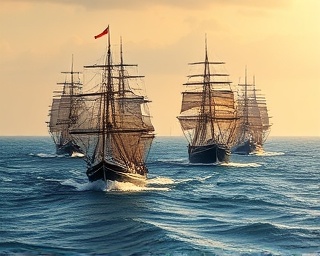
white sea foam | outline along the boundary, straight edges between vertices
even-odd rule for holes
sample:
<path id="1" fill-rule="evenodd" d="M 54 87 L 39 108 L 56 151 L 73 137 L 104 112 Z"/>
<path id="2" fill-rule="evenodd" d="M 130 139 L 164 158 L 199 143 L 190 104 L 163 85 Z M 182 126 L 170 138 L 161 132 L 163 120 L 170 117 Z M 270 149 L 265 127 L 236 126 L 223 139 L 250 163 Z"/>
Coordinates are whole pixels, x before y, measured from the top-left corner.
<path id="1" fill-rule="evenodd" d="M 283 152 L 268 152 L 262 151 L 264 152 L 258 152 L 253 155 L 260 156 L 278 156 L 285 155 L 285 153 Z"/>
<path id="2" fill-rule="evenodd" d="M 221 166 L 234 167 L 259 167 L 261 166 L 261 164 L 255 163 L 240 163 L 230 162 L 228 163 L 222 163 Z"/>
<path id="3" fill-rule="evenodd" d="M 103 191 L 106 189 L 106 185 L 104 181 L 100 180 L 93 182 L 80 183 L 72 179 L 68 179 L 61 182 L 60 181 L 61 185 L 70 186 L 76 188 L 76 190 L 81 191 L 86 191 L 90 190 L 97 191 Z"/>
<path id="4" fill-rule="evenodd" d="M 103 180 L 100 180 L 92 182 L 80 183 L 72 179 L 66 179 L 68 180 L 59 181 L 61 185 L 74 187 L 77 191 L 86 191 L 90 190 L 95 191 L 104 191 L 108 192 L 115 191 L 126 191 L 126 192 L 130 191 L 134 192 L 145 191 L 168 191 L 169 189 L 170 188 L 162 187 L 151 187 L 147 185 L 148 186 L 138 186 L 132 183 L 126 182 L 110 181 L 108 180 L 106 184 Z"/>
<path id="5" fill-rule="evenodd" d="M 71 156 L 73 158 L 80 158 L 84 157 L 84 154 L 77 152 L 73 152 Z"/>
<path id="6" fill-rule="evenodd" d="M 173 184 L 174 182 L 175 181 L 167 177 L 157 177 L 155 178 L 149 179 L 147 180 L 147 184 L 158 184 L 162 185 Z"/>
<path id="7" fill-rule="evenodd" d="M 39 153 L 37 154 L 31 153 L 28 155 L 33 156 L 34 156 L 42 158 L 51 158 L 60 157 L 64 157 L 64 155 L 51 154 L 45 153 Z"/>
<path id="8" fill-rule="evenodd" d="M 153 190 L 160 191 L 168 191 L 169 189 L 170 188 L 160 187 L 156 187 L 142 186 L 138 186 L 132 183 L 128 182 L 124 182 L 110 181 L 108 179 L 106 189 L 107 192 L 112 191 L 130 191 L 134 192 L 145 191 L 155 191 Z"/>

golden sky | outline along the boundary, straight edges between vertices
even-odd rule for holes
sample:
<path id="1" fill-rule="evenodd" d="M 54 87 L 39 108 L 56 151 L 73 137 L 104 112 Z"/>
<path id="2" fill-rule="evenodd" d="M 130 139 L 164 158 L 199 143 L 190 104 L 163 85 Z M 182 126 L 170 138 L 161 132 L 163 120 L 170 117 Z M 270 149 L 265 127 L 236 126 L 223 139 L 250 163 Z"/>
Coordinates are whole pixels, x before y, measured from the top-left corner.
<path id="1" fill-rule="evenodd" d="M 180 111 L 182 84 L 186 82 L 189 69 L 187 63 L 204 60 L 204 39 L 207 34 L 209 59 L 225 61 L 230 78 L 235 84 L 243 80 L 245 66 L 247 66 L 249 80 L 255 75 L 256 85 L 266 97 L 272 124 L 271 136 L 320 136 L 320 0 L 314 0 L 70 0 L 2 0 L 0 4 L 0 135 L 48 135 L 46 121 L 54 90 L 58 89 L 56 83 L 61 81 L 61 71 L 69 71 L 73 53 L 75 69 L 82 71 L 83 65 L 94 64 L 104 53 L 106 46 L 106 37 L 95 40 L 93 36 L 103 31 L 110 24 L 111 44 L 118 48 L 120 35 L 123 39 L 125 62 L 139 64 L 139 75 L 145 75 L 145 85 L 149 99 L 151 100 L 150 109 L 157 135 L 183 135 L 176 117 Z"/>

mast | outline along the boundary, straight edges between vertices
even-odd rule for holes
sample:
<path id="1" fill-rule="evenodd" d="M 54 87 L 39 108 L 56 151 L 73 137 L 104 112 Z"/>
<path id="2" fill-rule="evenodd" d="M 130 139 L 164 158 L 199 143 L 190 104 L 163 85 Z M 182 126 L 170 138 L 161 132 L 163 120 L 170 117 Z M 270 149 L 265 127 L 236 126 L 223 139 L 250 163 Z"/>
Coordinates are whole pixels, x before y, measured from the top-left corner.
<path id="1" fill-rule="evenodd" d="M 207 37 L 205 37 L 205 60 L 206 64 L 205 73 L 205 81 L 208 93 L 209 99 L 209 111 L 210 115 L 211 131 L 212 137 L 214 134 L 214 128 L 212 110 L 212 96 L 214 95 L 211 95 L 211 87 L 209 81 L 210 83 L 210 70 L 208 62 L 207 45 Z M 215 103 L 213 106 L 213 114 L 215 114 Z M 213 93 L 213 90 L 212 91 Z"/>
<path id="2" fill-rule="evenodd" d="M 73 103 L 74 87 L 74 80 L 73 73 L 74 75 L 73 70 L 73 54 L 72 54 L 71 71 L 70 70 L 71 78 L 70 95 L 70 104 L 69 119 L 71 122 L 68 123 L 68 128 L 70 128 L 72 122 L 72 113 L 73 115 L 72 110 Z"/>
<path id="3" fill-rule="evenodd" d="M 102 118 L 102 158 L 104 161 L 106 154 L 105 150 L 106 142 L 106 136 L 108 136 L 108 127 L 106 127 L 106 124 L 109 120 L 106 119 L 109 117 L 109 102 L 111 82 L 111 69 L 110 65 L 111 61 L 110 37 L 110 33 L 109 26 L 108 24 L 108 46 L 106 59 L 107 65 L 104 65 L 104 68 L 102 80 L 102 89 L 103 95 L 102 93 L 103 101 L 103 106 L 102 111 L 103 109 Z"/>
<path id="4" fill-rule="evenodd" d="M 248 132 L 249 124 L 249 117 L 248 100 L 248 95 L 247 88 L 248 90 L 247 85 L 248 87 L 247 80 L 247 67 L 245 67 L 245 94 L 244 103 L 245 119 L 245 128 L 244 126 L 245 130 L 244 133 L 246 134 L 247 130 Z"/>

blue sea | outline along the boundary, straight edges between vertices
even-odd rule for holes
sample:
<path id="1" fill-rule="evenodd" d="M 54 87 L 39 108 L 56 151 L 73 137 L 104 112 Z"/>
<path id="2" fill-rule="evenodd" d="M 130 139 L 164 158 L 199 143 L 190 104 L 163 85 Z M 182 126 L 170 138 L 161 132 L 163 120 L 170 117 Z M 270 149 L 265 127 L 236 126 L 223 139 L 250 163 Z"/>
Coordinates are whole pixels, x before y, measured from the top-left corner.
<path id="1" fill-rule="evenodd" d="M 101 181 L 90 183 L 87 179 L 84 159 L 56 155 L 54 146 L 50 137 L 0 137 L 0 255 L 185 255 L 320 255 L 320 137 L 270 137 L 265 144 L 265 154 L 244 156 L 232 155 L 230 163 L 220 166 L 188 164 L 187 143 L 184 137 L 156 137 L 149 155 L 148 162 L 149 173 L 147 187 L 141 188 L 129 183 L 110 182 L 106 184 Z"/>

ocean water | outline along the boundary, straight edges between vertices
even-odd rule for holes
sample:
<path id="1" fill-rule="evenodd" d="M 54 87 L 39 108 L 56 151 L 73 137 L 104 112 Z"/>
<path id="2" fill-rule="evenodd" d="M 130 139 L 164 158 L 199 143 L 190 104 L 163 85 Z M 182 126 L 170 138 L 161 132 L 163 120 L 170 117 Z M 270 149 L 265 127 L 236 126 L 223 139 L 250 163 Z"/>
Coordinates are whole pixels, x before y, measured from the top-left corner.
<path id="1" fill-rule="evenodd" d="M 148 159 L 149 177 L 147 186 L 142 188 L 126 183 L 109 182 L 107 185 L 100 181 L 92 183 L 87 181 L 84 159 L 56 156 L 53 143 L 50 137 L 0 137 L 0 255 L 320 255 L 320 137 L 271 137 L 265 144 L 265 153 L 258 155 L 240 156 L 232 154 L 230 163 L 222 166 L 202 165 L 190 165 L 187 159 L 187 143 L 183 137 L 156 137 Z"/>

